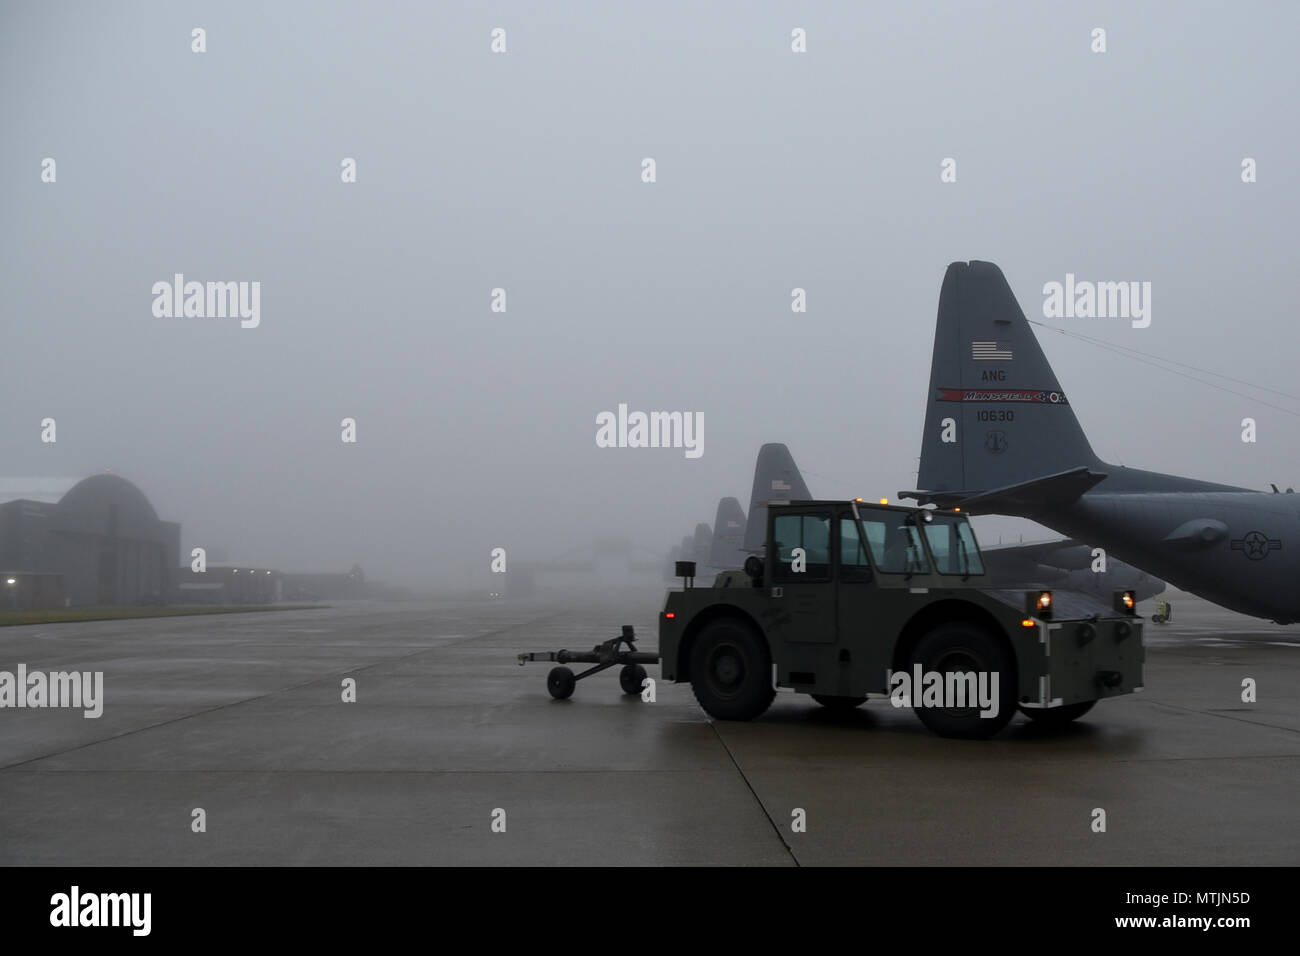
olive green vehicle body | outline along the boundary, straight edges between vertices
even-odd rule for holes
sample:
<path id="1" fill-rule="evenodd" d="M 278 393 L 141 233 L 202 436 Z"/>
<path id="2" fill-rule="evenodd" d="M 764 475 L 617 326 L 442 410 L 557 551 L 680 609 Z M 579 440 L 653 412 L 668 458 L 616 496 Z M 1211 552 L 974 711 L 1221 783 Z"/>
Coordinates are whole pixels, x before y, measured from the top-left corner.
<path id="1" fill-rule="evenodd" d="M 711 586 L 671 589 L 658 622 L 661 679 L 689 683 L 692 642 L 706 624 L 724 617 L 746 622 L 766 642 L 774 665 L 776 685 L 800 692 L 842 698 L 889 696 L 889 672 L 909 671 L 916 642 L 932 629 L 955 620 L 973 623 L 1006 642 L 1013 654 L 1017 703 L 1024 708 L 1052 708 L 1122 695 L 1142 689 L 1144 657 L 1141 618 L 1078 592 L 1054 591 L 1050 618 L 1028 610 L 1037 592 L 989 589 L 984 573 L 941 573 L 926 533 L 916 536 L 925 543 L 926 569 L 907 574 L 883 570 L 873 547 L 860 548 L 855 565 L 844 559 L 849 527 L 841 523 L 859 514 L 858 535 L 865 542 L 867 521 L 884 521 L 894 525 L 927 520 L 920 509 L 842 501 L 798 501 L 769 507 L 764 568 L 757 581 L 742 569 L 720 572 Z M 819 516 L 831 514 L 828 563 L 810 564 L 802 574 L 781 573 L 772 560 L 781 550 L 773 544 L 774 530 L 782 515 Z M 935 512 L 951 523 L 969 525 L 964 515 Z M 982 569 L 977 550 L 966 566 Z"/>

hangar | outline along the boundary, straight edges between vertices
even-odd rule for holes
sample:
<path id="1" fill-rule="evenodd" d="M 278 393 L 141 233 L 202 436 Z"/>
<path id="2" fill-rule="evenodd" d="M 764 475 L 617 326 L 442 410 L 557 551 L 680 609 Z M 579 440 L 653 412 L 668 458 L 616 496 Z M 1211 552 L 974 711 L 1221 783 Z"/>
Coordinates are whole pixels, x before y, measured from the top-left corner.
<path id="1" fill-rule="evenodd" d="M 169 602 L 175 596 L 180 546 L 180 524 L 160 520 L 147 498 L 135 485 L 117 475 L 106 472 L 74 482 L 59 494 L 58 483 L 30 481 L 30 490 L 17 479 L 0 484 L 0 493 L 18 491 L 16 498 L 0 504 L 0 592 L 12 588 L 14 593 L 0 597 L 0 607 L 41 607 L 52 603 L 88 606 L 153 604 Z M 61 587 L 53 584 L 50 575 L 61 575 Z"/>

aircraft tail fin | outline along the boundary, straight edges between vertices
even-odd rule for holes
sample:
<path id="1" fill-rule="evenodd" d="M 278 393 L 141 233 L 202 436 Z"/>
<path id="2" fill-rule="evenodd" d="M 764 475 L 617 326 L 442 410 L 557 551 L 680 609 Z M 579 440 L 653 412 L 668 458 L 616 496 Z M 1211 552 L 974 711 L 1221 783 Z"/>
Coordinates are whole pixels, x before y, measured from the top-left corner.
<path id="1" fill-rule="evenodd" d="M 761 447 L 757 457 L 751 495 L 749 513 L 744 536 L 743 549 L 748 552 L 759 552 L 764 546 L 766 531 L 767 506 L 770 501 L 803 500 L 813 498 L 786 445 L 778 443 L 768 443 Z"/>
<path id="2" fill-rule="evenodd" d="M 1053 475 L 1050 487 L 1060 494 L 1067 486 L 1060 477 L 1082 470 L 1094 473 L 1105 467 L 1095 455 L 1002 271 L 991 262 L 953 262 L 947 269 L 940 294 L 918 482 L 933 500 L 955 493 L 966 498 L 995 489 L 1008 490 L 1022 485 L 1030 493 L 1032 480 Z"/>
<path id="3" fill-rule="evenodd" d="M 743 545 L 746 527 L 745 514 L 737 498 L 731 497 L 720 499 L 715 517 L 713 541 L 709 557 L 709 566 L 721 569 L 742 567 L 746 556 Z"/>
<path id="4" fill-rule="evenodd" d="M 712 546 L 713 536 L 712 530 L 707 523 L 697 523 L 692 540 L 692 560 L 703 566 L 709 557 Z"/>

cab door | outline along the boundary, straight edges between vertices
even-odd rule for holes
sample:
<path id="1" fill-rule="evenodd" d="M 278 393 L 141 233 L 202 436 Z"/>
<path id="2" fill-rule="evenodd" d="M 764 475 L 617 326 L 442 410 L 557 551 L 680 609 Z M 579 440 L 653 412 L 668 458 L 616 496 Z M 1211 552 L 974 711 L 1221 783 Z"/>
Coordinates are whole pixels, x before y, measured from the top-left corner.
<path id="1" fill-rule="evenodd" d="M 836 641 L 837 619 L 835 587 L 833 583 L 832 523 L 833 513 L 830 508 L 811 508 L 806 511 L 784 511 L 772 515 L 771 549 L 772 561 L 770 580 L 766 582 L 770 599 L 763 626 L 775 639 L 793 643 L 831 644 Z"/>
<path id="2" fill-rule="evenodd" d="M 856 696 L 885 689 L 885 673 L 890 664 L 889 653 L 893 643 L 872 627 L 879 617 L 881 595 L 873 583 L 873 573 L 868 551 L 868 542 L 861 538 L 858 524 L 851 511 L 847 509 L 836 515 L 837 553 L 837 634 L 840 647 L 837 672 L 840 680 L 848 682 L 839 693 Z"/>

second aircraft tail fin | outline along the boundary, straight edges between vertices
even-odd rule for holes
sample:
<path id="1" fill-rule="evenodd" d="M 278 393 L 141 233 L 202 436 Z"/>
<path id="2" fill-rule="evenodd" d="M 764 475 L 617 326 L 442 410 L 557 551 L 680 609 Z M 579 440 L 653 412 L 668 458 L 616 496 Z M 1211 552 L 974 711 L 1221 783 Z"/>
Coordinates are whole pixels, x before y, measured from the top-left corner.
<path id="1" fill-rule="evenodd" d="M 747 552 L 759 552 L 764 546 L 766 530 L 767 504 L 772 501 L 806 500 L 812 497 L 786 445 L 778 443 L 768 443 L 760 448 L 756 463 L 743 547 Z"/>
<path id="2" fill-rule="evenodd" d="M 711 567 L 722 569 L 741 567 L 745 561 L 744 540 L 746 528 L 745 514 L 737 498 L 731 497 L 720 499 L 715 518 L 713 540 L 708 562 Z"/>

